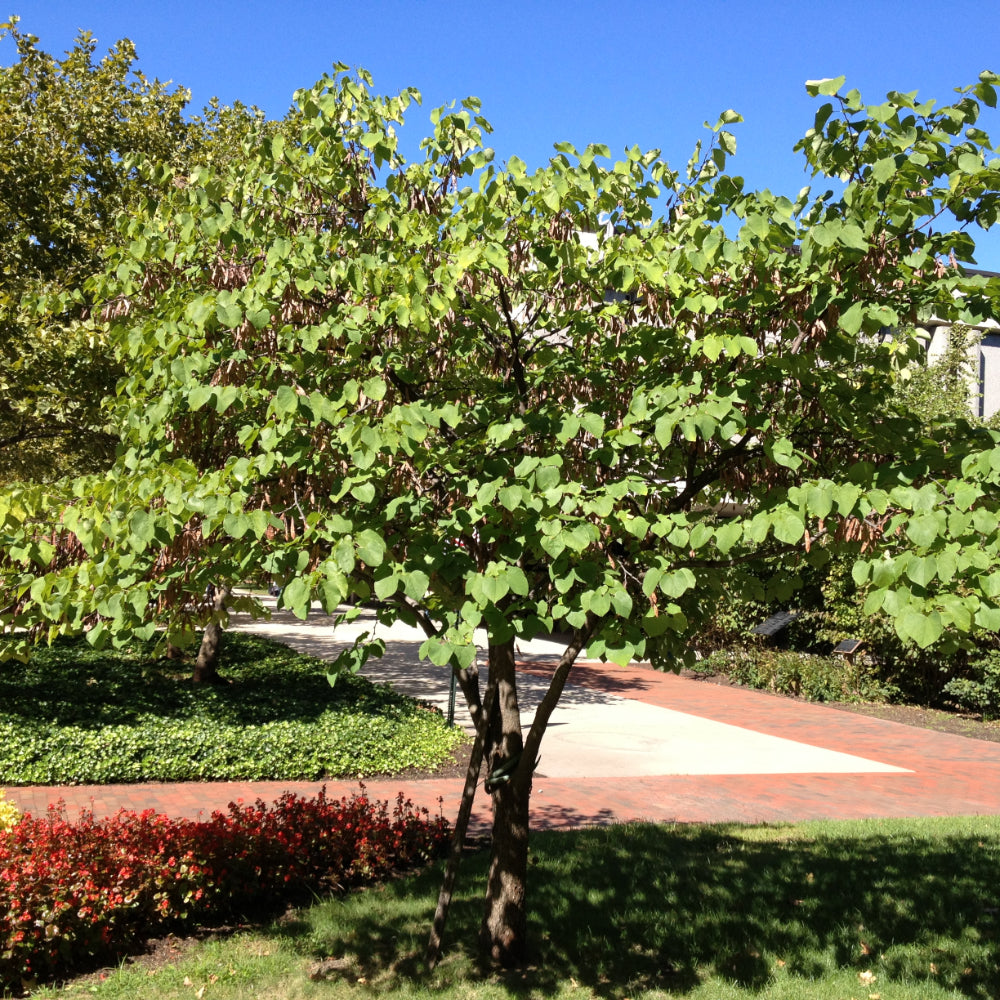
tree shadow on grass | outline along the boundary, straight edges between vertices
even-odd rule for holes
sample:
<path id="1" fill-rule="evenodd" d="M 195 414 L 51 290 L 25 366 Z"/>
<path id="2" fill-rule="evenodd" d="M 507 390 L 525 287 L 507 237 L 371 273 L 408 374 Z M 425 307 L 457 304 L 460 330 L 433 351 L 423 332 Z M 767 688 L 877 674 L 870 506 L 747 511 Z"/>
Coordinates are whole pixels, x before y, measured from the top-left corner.
<path id="1" fill-rule="evenodd" d="M 531 958 L 527 970 L 501 977 L 513 994 L 556 990 L 571 977 L 603 997 L 620 996 L 622 990 L 662 989 L 687 994 L 708 976 L 717 976 L 754 993 L 766 988 L 780 965 L 791 976 L 815 980 L 843 969 L 876 972 L 880 983 L 926 981 L 969 998 L 1000 997 L 997 949 L 1000 925 L 994 892 L 999 845 L 970 836 L 928 837 L 892 835 L 780 839 L 758 842 L 745 838 L 738 827 L 663 827 L 633 825 L 559 834 L 537 834 L 533 840 L 529 883 Z M 354 905 L 339 916 L 319 917 L 307 934 L 300 930 L 298 946 L 315 955 L 351 955 L 362 976 L 387 988 L 431 980 L 422 967 L 423 948 L 436 896 L 438 869 L 379 889 L 378 906 Z M 473 966 L 487 859 L 483 853 L 465 860 L 447 931 L 446 963 Z"/>
<path id="2" fill-rule="evenodd" d="M 111 725 L 135 725 L 152 718 L 190 721 L 203 718 L 217 724 L 260 725 L 269 722 L 316 722 L 328 709 L 349 704 L 354 711 L 391 716 L 413 710 L 407 697 L 354 677 L 344 677 L 332 688 L 319 664 L 280 644 L 236 633 L 227 636 L 222 674 L 227 683 L 219 685 L 194 685 L 190 680 L 191 665 L 159 658 L 155 642 L 137 642 L 123 651 L 96 651 L 80 639 L 59 640 L 52 648 L 39 651 L 28 665 L 9 665 L 0 679 L 0 701 L 5 715 L 48 725 L 72 725 L 95 730 Z"/>

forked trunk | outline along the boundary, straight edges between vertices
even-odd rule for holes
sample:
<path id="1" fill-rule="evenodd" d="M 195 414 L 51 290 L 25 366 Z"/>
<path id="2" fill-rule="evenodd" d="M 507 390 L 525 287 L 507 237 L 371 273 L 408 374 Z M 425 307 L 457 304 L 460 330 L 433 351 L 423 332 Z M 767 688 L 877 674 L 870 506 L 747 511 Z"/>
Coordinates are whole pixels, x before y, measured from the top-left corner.
<path id="1" fill-rule="evenodd" d="M 448 867 L 428 945 L 428 963 L 433 967 L 438 957 L 462 843 L 479 773 L 478 752 L 481 748 L 488 772 L 485 787 L 491 792 L 494 817 L 490 868 L 488 878 L 485 911 L 480 931 L 481 952 L 494 966 L 511 967 L 523 964 L 527 957 L 527 918 L 526 895 L 529 836 L 529 806 L 535 760 L 550 717 L 557 704 L 573 665 L 598 623 L 589 615 L 585 627 L 575 631 L 562 656 L 525 739 L 522 734 L 516 686 L 514 642 L 489 646 L 489 681 L 484 701 L 478 701 L 478 674 L 466 676 L 461 683 L 478 731 Z"/>
<path id="2" fill-rule="evenodd" d="M 521 759 L 522 737 L 515 678 L 514 645 L 512 640 L 501 645 L 489 646 L 490 673 L 497 678 L 497 701 L 491 721 L 492 734 L 486 786 L 492 793 L 493 815 L 492 850 L 486 897 L 486 906 L 480 933 L 481 949 L 491 964 L 503 967 L 517 966 L 525 962 L 527 937 L 526 908 L 526 883 L 528 859 L 529 807 L 532 773 L 531 762 Z"/>
<path id="3" fill-rule="evenodd" d="M 192 679 L 194 683 L 219 683 L 218 667 L 223 639 L 222 621 L 231 592 L 229 588 L 217 588 L 213 594 L 213 618 L 205 627 L 194 669 Z"/>

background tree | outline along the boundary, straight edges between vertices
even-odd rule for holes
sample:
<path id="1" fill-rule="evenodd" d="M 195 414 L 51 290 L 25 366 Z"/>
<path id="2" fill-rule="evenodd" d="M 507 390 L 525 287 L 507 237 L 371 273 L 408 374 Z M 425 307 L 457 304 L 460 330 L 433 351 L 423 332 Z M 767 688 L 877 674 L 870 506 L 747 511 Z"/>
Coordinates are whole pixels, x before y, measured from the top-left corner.
<path id="1" fill-rule="evenodd" d="M 96 42 L 88 32 L 82 32 L 62 60 L 40 49 L 37 37 L 19 32 L 17 17 L 0 26 L 0 39 L 9 38 L 16 47 L 18 61 L 0 70 L 0 262 L 0 482 L 23 478 L 52 482 L 65 475 L 109 468 L 121 438 L 112 411 L 103 406 L 124 372 L 84 285 L 104 268 L 104 255 L 121 236 L 122 219 L 163 195 L 162 184 L 181 184 L 198 163 L 225 164 L 242 153 L 242 144 L 250 128 L 259 136 L 280 133 L 289 121 L 267 121 L 260 110 L 237 103 L 225 108 L 213 99 L 198 118 L 184 118 L 189 92 L 145 77 L 136 67 L 135 47 L 127 38 L 120 41 L 100 60 L 95 60 Z M 196 679 L 215 680 L 220 639 L 215 621 L 206 634 L 195 671 Z M 157 176 L 137 170 L 137 162 L 167 163 L 171 168 Z"/>
<path id="2" fill-rule="evenodd" d="M 207 579 L 226 586 L 263 572 L 283 582 L 282 602 L 302 618 L 314 598 L 333 614 L 349 596 L 376 601 L 381 617 L 416 622 L 428 635 L 421 654 L 454 671 L 469 704 L 493 802 L 494 836 L 481 943 L 492 962 L 514 965 L 525 957 L 529 793 L 544 731 L 578 655 L 678 664 L 692 629 L 752 571 L 767 600 L 793 592 L 801 568 L 844 550 L 856 556 L 856 579 L 918 644 L 1000 623 L 997 505 L 998 450 L 989 431 L 927 432 L 888 405 L 912 344 L 878 336 L 931 310 L 943 318 L 992 314 L 996 284 L 937 262 L 970 259 L 974 244 L 962 231 L 929 233 L 929 221 L 948 211 L 962 224 L 995 222 L 996 177 L 978 103 L 995 104 L 992 75 L 940 110 L 899 93 L 871 108 L 837 79 L 809 85 L 824 101 L 801 147 L 814 173 L 843 179 L 841 194 L 801 192 L 796 200 L 749 190 L 725 169 L 739 115 L 726 111 L 684 172 L 635 147 L 613 164 L 606 148 L 559 146 L 549 165 L 531 173 L 517 158 L 495 167 L 477 101 L 433 112 L 419 162 L 401 158 L 395 132 L 416 92 L 381 99 L 340 69 L 298 97 L 297 134 L 248 135 L 240 157 L 200 167 L 175 184 L 168 166 L 144 174 L 167 194 L 130 218 L 97 296 L 125 371 L 116 416 L 126 446 L 107 476 L 0 494 L 6 628 L 82 630 L 96 643 L 163 626 L 177 640 L 213 614 L 202 596 Z M 566 635 L 566 648 L 526 730 L 515 668 L 515 639 L 541 633 Z M 474 630 L 486 631 L 490 683 L 481 690 Z"/>
<path id="3" fill-rule="evenodd" d="M 182 116 L 188 93 L 148 79 L 134 68 L 135 48 L 125 39 L 95 61 L 96 44 L 88 33 L 80 33 L 73 48 L 60 60 L 38 48 L 38 38 L 20 32 L 14 17 L 0 26 L 0 39 L 10 39 L 16 45 L 17 61 L 0 69 L 0 305 L 0 477 L 33 476 L 50 479 L 67 472 L 109 465 L 118 439 L 100 405 L 121 373 L 102 331 L 85 324 L 89 305 L 82 293 L 82 281 L 102 267 L 102 253 L 115 234 L 119 218 L 144 191 L 130 165 L 131 154 L 183 163 L 189 129 Z M 37 310 L 38 295 L 50 296 L 47 309 Z"/>
<path id="4" fill-rule="evenodd" d="M 948 329 L 943 350 L 936 357 L 928 358 L 925 364 L 914 364 L 902 372 L 895 402 L 927 422 L 938 420 L 973 419 L 977 371 L 972 349 L 977 346 L 980 336 L 959 322 Z"/>
<path id="5" fill-rule="evenodd" d="M 250 125 L 279 130 L 281 122 L 265 123 L 259 110 L 240 105 L 221 107 L 214 100 L 199 118 L 184 118 L 189 92 L 145 77 L 136 67 L 135 47 L 123 38 L 98 60 L 93 36 L 84 31 L 61 60 L 41 49 L 37 37 L 20 32 L 15 17 L 0 26 L 0 40 L 9 39 L 16 47 L 17 61 L 0 68 L 0 395 L 0 480 L 25 477 L 47 479 L 110 466 L 120 436 L 101 405 L 123 373 L 101 324 L 90 323 L 91 304 L 84 282 L 103 269 L 103 254 L 118 238 L 120 220 L 147 198 L 159 196 L 155 183 L 135 169 L 135 160 L 168 163 L 180 178 L 198 162 L 222 163 L 233 156 Z"/>

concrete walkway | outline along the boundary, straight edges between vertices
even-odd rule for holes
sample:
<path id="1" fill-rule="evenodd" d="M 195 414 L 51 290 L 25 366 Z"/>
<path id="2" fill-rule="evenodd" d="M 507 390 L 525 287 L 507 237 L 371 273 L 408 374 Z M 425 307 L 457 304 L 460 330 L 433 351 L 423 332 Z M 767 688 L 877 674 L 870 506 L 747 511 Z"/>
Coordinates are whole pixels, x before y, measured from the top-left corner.
<path id="1" fill-rule="evenodd" d="M 638 819 L 685 822 L 778 822 L 810 819 L 979 814 L 1000 814 L 1000 745 L 924 730 L 756 692 L 693 681 L 643 668 L 579 662 L 545 735 L 533 790 L 532 821 L 535 828 L 558 828 Z M 70 816 L 85 807 L 102 816 L 120 809 L 154 809 L 172 816 L 202 817 L 235 801 L 273 800 L 287 790 L 309 796 L 323 787 L 338 797 L 358 788 L 354 781 L 9 788 L 7 798 L 36 815 L 61 800 Z M 420 635 L 399 626 L 378 632 L 387 640 L 386 657 L 368 663 L 365 673 L 445 708 L 447 700 L 447 671 L 417 661 Z M 313 655 L 332 657 L 359 631 L 375 627 L 370 617 L 334 633 L 331 620 L 318 615 L 303 623 L 277 612 L 271 621 L 236 626 L 271 635 Z M 416 803 L 453 818 L 461 792 L 461 779 L 429 779 L 406 782 L 396 780 L 367 782 L 368 794 L 393 800 L 401 790 Z M 553 642 L 531 642 L 519 650 L 521 708 L 527 725 L 561 649 Z M 489 827 L 489 797 L 479 790 L 473 826 Z"/>

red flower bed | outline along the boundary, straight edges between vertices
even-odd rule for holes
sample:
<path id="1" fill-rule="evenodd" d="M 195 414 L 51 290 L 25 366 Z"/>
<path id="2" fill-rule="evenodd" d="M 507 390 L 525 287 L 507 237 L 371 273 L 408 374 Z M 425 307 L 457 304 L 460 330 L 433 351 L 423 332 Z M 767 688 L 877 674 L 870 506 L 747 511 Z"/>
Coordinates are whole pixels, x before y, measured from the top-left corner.
<path id="1" fill-rule="evenodd" d="M 23 817 L 10 831 L 0 832 L 0 988 L 14 989 L 121 955 L 141 939 L 172 929 L 256 913 L 307 887 L 340 887 L 376 879 L 439 854 L 448 837 L 448 822 L 417 809 L 400 794 L 391 814 L 387 803 L 371 801 L 362 793 L 338 801 L 323 794 L 307 800 L 288 793 L 269 807 L 259 800 L 250 807 L 230 803 L 228 813 L 215 812 L 209 821 L 171 820 L 150 810 L 140 813 L 123 811 L 112 818 L 98 821 L 87 811 L 72 823 L 55 809 L 44 818 Z"/>

